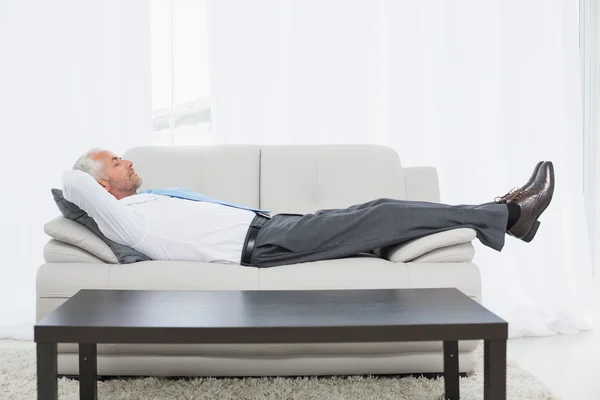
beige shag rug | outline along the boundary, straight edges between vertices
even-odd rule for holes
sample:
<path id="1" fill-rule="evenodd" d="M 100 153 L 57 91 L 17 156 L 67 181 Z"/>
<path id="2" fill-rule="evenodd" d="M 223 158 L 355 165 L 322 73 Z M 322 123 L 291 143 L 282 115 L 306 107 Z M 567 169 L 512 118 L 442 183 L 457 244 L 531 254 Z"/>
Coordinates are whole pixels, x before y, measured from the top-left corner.
<path id="1" fill-rule="evenodd" d="M 441 399 L 443 392 L 443 378 L 432 379 L 412 377 L 347 377 L 309 378 L 262 378 L 228 379 L 200 378 L 178 380 L 153 378 L 109 379 L 98 383 L 98 400 L 172 400 L 176 399 L 193 400 L 207 399 L 230 400 L 259 399 L 279 400 L 288 399 L 315 399 L 336 400 L 340 399 L 417 400 Z M 36 400 L 35 349 L 5 349 L 0 351 L 0 400 Z M 558 400 L 542 383 L 510 361 L 507 371 L 507 400 Z M 479 348 L 480 360 L 474 373 L 467 377 L 461 377 L 460 383 L 461 399 L 468 400 L 483 400 L 483 383 L 482 352 Z M 78 400 L 78 381 L 63 378 L 59 379 L 59 400 Z"/>

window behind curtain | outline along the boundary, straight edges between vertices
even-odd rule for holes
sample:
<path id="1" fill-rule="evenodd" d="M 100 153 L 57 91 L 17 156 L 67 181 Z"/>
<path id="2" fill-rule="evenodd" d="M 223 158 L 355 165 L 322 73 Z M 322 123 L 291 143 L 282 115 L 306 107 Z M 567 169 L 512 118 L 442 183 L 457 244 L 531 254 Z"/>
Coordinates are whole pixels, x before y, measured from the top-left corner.
<path id="1" fill-rule="evenodd" d="M 209 91 L 208 48 L 206 17 L 206 0 L 151 0 L 151 55 L 152 71 L 153 143 L 157 145 L 172 144 L 180 145 L 209 144 L 215 142 L 211 127 L 211 112 Z"/>

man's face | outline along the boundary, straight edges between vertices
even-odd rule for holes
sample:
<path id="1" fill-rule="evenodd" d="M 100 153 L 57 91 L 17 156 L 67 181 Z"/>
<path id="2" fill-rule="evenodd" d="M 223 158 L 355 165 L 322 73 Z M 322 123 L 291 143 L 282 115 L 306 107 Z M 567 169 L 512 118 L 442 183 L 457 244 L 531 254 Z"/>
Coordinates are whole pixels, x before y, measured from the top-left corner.
<path id="1" fill-rule="evenodd" d="M 97 179 L 98 183 L 104 187 L 108 192 L 112 194 L 118 199 L 135 194 L 142 183 L 142 179 L 136 174 L 131 161 L 122 159 L 110 151 L 101 151 L 90 156 L 93 160 L 102 162 L 103 166 L 101 173 L 101 179 Z"/>

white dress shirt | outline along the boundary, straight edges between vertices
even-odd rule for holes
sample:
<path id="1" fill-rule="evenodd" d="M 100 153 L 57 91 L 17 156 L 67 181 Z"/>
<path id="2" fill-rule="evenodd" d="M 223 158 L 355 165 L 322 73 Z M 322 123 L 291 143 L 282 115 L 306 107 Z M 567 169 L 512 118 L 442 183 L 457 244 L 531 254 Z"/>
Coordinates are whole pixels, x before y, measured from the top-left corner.
<path id="1" fill-rule="evenodd" d="M 63 195 L 65 199 L 77 205 L 95 220 L 101 232 L 108 238 L 118 243 L 129 246 L 155 260 L 173 260 L 196 261 L 211 263 L 240 264 L 242 249 L 246 234 L 255 214 L 254 212 L 212 203 L 194 201 L 153 194 L 137 194 L 118 200 L 98 184 L 89 174 L 76 170 L 71 170 L 63 174 Z"/>

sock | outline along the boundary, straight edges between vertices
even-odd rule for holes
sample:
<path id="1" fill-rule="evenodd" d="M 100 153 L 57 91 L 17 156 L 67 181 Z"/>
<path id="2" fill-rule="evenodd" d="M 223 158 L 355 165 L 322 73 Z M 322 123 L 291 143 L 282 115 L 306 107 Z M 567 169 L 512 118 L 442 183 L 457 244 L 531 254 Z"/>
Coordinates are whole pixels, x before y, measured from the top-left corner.
<path id="1" fill-rule="evenodd" d="M 520 206 L 512 202 L 508 202 L 507 204 L 506 202 L 507 209 L 508 207 L 509 215 L 507 225 L 507 230 L 511 228 L 517 222 L 519 218 L 521 213 L 521 209 Z"/>

